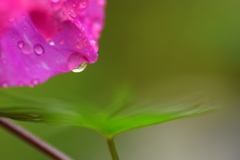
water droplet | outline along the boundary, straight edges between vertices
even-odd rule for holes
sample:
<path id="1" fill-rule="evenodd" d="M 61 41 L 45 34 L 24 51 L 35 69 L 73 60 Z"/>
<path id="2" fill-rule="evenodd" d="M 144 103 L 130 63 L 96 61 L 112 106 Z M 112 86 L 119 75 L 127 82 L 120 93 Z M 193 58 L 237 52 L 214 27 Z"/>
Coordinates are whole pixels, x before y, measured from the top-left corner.
<path id="1" fill-rule="evenodd" d="M 80 50 L 83 49 L 84 45 L 84 42 L 83 41 L 79 41 L 75 44 L 75 48 Z"/>
<path id="2" fill-rule="evenodd" d="M 23 41 L 19 41 L 18 44 L 18 46 L 21 50 L 23 48 L 24 42 Z"/>
<path id="3" fill-rule="evenodd" d="M 72 17 L 72 18 L 76 18 L 76 13 L 72 10 L 71 9 L 68 13 L 68 15 Z"/>
<path id="4" fill-rule="evenodd" d="M 88 66 L 88 62 L 84 62 L 82 63 L 76 68 L 71 71 L 77 73 L 84 71 L 87 66 Z"/>
<path id="5" fill-rule="evenodd" d="M 48 43 L 52 46 L 56 44 L 52 41 L 51 41 Z"/>
<path id="6" fill-rule="evenodd" d="M 43 48 L 40 44 L 36 44 L 34 47 L 34 52 L 38 55 L 40 55 L 44 53 L 44 49 Z"/>
<path id="7" fill-rule="evenodd" d="M 72 54 L 68 57 L 67 64 L 68 68 L 74 72 L 81 72 L 87 67 L 88 63 L 88 61 L 82 54 L 78 53 L 74 53 Z"/>
<path id="8" fill-rule="evenodd" d="M 32 53 L 32 46 L 28 43 L 24 43 L 22 48 L 22 52 L 25 54 L 29 54 Z"/>

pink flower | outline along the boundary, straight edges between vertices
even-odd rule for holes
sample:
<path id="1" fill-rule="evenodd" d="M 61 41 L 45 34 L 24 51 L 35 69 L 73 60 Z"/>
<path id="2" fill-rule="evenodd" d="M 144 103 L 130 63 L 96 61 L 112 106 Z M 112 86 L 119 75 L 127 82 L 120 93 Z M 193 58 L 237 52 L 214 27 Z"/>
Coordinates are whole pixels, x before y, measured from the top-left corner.
<path id="1" fill-rule="evenodd" d="M 43 82 L 52 76 L 61 73 L 67 72 L 76 68 L 79 68 L 74 71 L 80 71 L 89 63 L 94 63 L 97 59 L 98 44 L 97 44 L 103 25 L 105 0 L 0 0 L 0 83 L 0 87 L 17 86 L 27 85 L 32 86 Z"/>

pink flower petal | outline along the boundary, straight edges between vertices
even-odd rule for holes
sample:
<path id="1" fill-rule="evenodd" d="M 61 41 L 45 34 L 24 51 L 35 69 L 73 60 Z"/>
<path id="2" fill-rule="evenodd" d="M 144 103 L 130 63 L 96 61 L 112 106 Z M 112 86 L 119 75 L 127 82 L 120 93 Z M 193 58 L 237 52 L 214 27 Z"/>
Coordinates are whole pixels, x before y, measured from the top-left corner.
<path id="1" fill-rule="evenodd" d="M 16 10 L 6 13 L 6 18 L 0 18 L 0 87 L 31 85 L 32 86 L 43 82 L 52 76 L 61 73 L 67 72 L 74 69 L 82 64 L 93 63 L 97 60 L 98 55 L 97 54 L 98 47 L 97 42 L 103 26 L 105 0 L 34 0 L 10 0 L 11 3 L 15 2 L 18 3 L 17 7 L 12 7 Z M 0 13 L 5 11 L 0 7 Z"/>

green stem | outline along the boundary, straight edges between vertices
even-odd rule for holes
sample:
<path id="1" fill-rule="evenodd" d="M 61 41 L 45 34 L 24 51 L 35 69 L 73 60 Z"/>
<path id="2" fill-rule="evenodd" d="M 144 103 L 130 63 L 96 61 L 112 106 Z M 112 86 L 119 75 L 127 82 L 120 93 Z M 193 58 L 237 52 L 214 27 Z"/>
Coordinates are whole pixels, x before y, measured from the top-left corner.
<path id="1" fill-rule="evenodd" d="M 118 156 L 114 142 L 113 137 L 109 138 L 106 138 L 110 153 L 111 153 L 112 160 L 119 160 Z"/>

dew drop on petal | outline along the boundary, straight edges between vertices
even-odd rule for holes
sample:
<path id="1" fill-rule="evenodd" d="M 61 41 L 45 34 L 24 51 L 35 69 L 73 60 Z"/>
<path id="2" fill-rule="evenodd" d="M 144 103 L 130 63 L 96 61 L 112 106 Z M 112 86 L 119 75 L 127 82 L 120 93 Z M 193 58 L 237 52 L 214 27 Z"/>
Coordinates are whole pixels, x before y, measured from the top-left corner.
<path id="1" fill-rule="evenodd" d="M 25 54 L 29 54 L 32 53 L 32 46 L 28 43 L 24 43 L 22 48 L 22 52 Z"/>
<path id="2" fill-rule="evenodd" d="M 76 18 L 76 13 L 72 10 L 71 9 L 68 13 L 69 16 L 73 18 Z"/>
<path id="3" fill-rule="evenodd" d="M 54 46 L 56 44 L 52 41 L 51 41 L 48 43 L 52 46 Z"/>
<path id="4" fill-rule="evenodd" d="M 44 51 L 43 47 L 39 44 L 38 44 L 34 46 L 34 52 L 38 55 L 40 55 L 44 53 Z"/>
<path id="5" fill-rule="evenodd" d="M 19 41 L 18 44 L 18 46 L 21 50 L 23 48 L 24 42 L 23 41 Z"/>
<path id="6" fill-rule="evenodd" d="M 75 45 L 74 47 L 79 50 L 83 49 L 84 45 L 84 42 L 82 41 L 78 41 Z"/>

